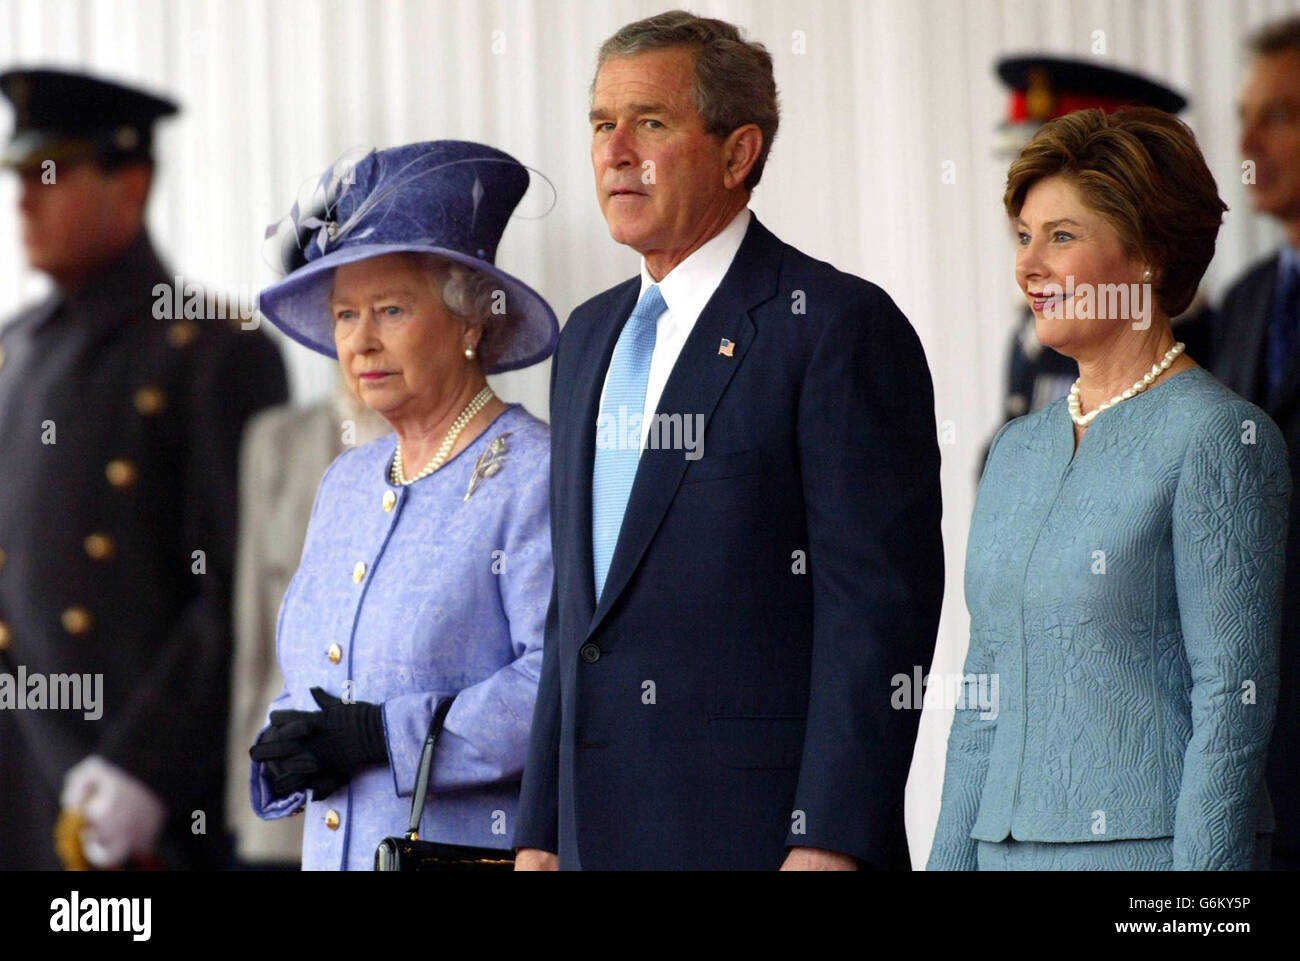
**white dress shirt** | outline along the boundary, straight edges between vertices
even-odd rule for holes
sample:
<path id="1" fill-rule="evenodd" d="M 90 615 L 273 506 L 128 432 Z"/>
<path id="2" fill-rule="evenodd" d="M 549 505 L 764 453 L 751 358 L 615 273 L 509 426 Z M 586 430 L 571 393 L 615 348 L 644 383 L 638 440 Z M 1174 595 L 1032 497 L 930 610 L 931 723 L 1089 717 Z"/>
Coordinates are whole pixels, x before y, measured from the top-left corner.
<path id="1" fill-rule="evenodd" d="M 725 228 L 692 253 L 665 276 L 657 285 L 668 308 L 656 322 L 656 339 L 650 366 L 641 424 L 641 451 L 645 449 L 648 434 L 665 385 L 686 341 L 701 313 L 723 279 L 742 243 L 750 222 L 750 212 L 747 207 L 741 210 Z M 640 296 L 656 282 L 648 272 L 642 257 Z M 604 406 L 605 388 L 603 384 L 599 407 Z M 605 381 L 607 386 L 609 373 L 607 369 Z"/>

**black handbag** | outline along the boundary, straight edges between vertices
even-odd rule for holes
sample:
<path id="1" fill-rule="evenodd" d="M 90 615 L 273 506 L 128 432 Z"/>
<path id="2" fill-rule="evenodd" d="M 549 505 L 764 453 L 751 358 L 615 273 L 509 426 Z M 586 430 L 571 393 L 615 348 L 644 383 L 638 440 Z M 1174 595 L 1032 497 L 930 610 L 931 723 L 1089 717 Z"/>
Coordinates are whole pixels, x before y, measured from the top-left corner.
<path id="1" fill-rule="evenodd" d="M 409 827 L 405 836 L 385 838 L 376 849 L 374 871 L 487 871 L 514 870 L 514 854 L 512 850 L 452 844 L 420 840 L 418 832 L 433 762 L 435 747 L 454 697 L 441 702 L 436 710 L 422 750 L 414 789 Z"/>

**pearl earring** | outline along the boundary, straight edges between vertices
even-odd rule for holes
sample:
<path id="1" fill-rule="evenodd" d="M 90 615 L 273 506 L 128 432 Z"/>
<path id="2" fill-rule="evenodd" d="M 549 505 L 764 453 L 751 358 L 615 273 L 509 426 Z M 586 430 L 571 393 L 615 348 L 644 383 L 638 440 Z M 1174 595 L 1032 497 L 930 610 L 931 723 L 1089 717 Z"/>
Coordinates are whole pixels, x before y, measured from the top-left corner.
<path id="1" fill-rule="evenodd" d="M 476 352 L 473 347 L 466 347 L 464 351 L 464 355 L 467 360 L 471 360 L 475 358 Z"/>

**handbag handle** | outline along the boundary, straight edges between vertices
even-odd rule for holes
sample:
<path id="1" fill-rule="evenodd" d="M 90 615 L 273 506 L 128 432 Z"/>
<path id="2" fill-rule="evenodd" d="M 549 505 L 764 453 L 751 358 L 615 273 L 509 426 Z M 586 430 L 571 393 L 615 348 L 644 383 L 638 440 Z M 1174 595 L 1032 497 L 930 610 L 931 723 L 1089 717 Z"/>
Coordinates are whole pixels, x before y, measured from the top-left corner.
<path id="1" fill-rule="evenodd" d="M 418 830 L 425 803 L 437 739 L 441 733 L 447 714 L 455 698 L 455 694 L 440 703 L 435 710 L 432 720 L 421 754 L 414 788 L 409 826 L 406 835 L 407 839 L 413 841 L 419 840 Z"/>

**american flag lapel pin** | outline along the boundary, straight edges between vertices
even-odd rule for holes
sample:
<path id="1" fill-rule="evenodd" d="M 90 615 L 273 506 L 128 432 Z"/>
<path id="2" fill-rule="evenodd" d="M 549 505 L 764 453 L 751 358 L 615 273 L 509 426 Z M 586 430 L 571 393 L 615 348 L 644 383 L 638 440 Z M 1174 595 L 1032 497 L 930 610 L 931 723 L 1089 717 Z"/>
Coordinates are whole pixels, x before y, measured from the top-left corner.
<path id="1" fill-rule="evenodd" d="M 727 338 L 722 338 L 718 350 L 718 354 L 728 357 L 733 357 L 735 344 Z"/>

